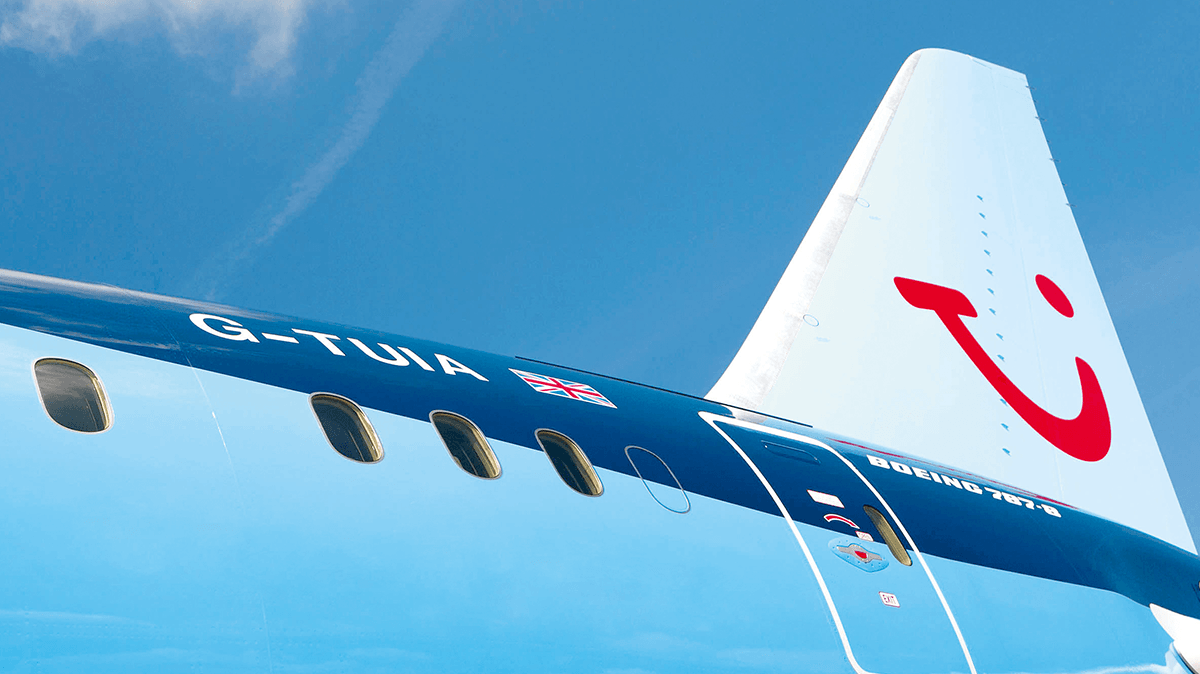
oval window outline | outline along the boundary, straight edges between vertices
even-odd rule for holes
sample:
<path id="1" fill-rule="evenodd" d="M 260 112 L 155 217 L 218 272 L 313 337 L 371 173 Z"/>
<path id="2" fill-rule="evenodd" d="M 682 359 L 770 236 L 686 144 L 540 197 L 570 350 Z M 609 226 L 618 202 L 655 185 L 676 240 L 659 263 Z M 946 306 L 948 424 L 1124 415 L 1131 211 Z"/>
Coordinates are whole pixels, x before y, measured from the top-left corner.
<path id="1" fill-rule="evenodd" d="M 309 395 L 309 405 L 327 442 L 336 453 L 346 459 L 361 464 L 374 464 L 380 462 L 384 457 L 383 447 L 372 425 L 366 415 L 356 403 L 345 396 L 324 392 L 315 392 Z M 318 410 L 318 405 L 338 409 L 352 419 L 362 436 L 364 444 L 370 455 L 370 460 L 354 457 L 340 449 L 331 437 L 324 418 Z M 359 451 L 359 457 L 364 455 Z"/>
<path id="2" fill-rule="evenodd" d="M 502 474 L 502 468 L 498 459 L 483 433 L 471 420 L 462 415 L 445 410 L 436 410 L 430 413 L 430 420 L 437 434 L 453 460 L 464 472 L 480 479 L 491 480 L 498 479 Z M 462 461 L 451 446 L 439 424 L 439 419 L 452 425 L 459 424 L 462 428 L 455 429 L 467 436 L 470 451 L 479 461 L 486 474 L 481 474 L 463 465 Z"/>
<path id="3" fill-rule="evenodd" d="M 691 508 L 690 498 L 671 468 L 659 455 L 643 447 L 631 445 L 625 448 L 625 454 L 631 465 L 653 499 L 661 506 L 671 512 L 679 514 L 686 514 Z M 635 450 L 645 454 L 657 461 L 666 471 L 674 481 L 676 490 L 683 496 L 685 507 L 681 510 L 668 506 L 655 492 L 634 459 L 631 450 Z M 671 487 L 654 482 L 660 486 L 669 490 Z"/>
<path id="4" fill-rule="evenodd" d="M 114 418 L 112 407 L 102 382 L 95 372 L 81 363 L 64 358 L 48 357 L 38 359 L 32 363 L 32 370 L 35 386 L 42 409 L 55 424 L 69 431 L 91 435 L 108 431 L 112 427 Z M 86 387 L 95 398 L 93 402 L 84 400 L 91 421 L 94 428 L 78 428 L 68 424 L 69 419 L 64 413 L 68 414 L 72 411 L 54 403 L 47 404 L 46 392 L 53 387 L 43 385 L 43 370 L 58 368 L 58 376 L 69 374 L 76 379 L 71 383 L 78 386 L 86 381 Z M 60 399 L 66 397 L 55 395 Z M 51 407 L 55 407 L 55 411 L 51 411 Z"/>
<path id="5" fill-rule="evenodd" d="M 564 434 L 547 428 L 535 430 L 537 442 L 563 482 L 575 491 L 585 496 L 598 497 L 604 493 L 603 485 L 591 462 L 578 444 Z M 578 481 L 563 470 L 567 464 L 578 468 Z M 547 447 L 547 443 L 553 445 L 555 450 L 553 454 Z M 563 455 L 559 455 L 560 449 Z"/>

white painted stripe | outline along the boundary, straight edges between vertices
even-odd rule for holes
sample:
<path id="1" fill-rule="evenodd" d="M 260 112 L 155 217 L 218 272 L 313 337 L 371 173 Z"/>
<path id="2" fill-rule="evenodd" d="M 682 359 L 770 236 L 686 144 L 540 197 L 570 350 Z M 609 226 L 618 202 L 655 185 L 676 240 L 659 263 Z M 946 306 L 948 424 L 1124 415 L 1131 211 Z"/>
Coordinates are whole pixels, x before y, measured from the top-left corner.
<path id="1" fill-rule="evenodd" d="M 299 343 L 297 338 L 289 336 L 279 335 L 264 332 L 262 335 L 264 339 L 275 341 L 297 344 Z"/>
<path id="2" fill-rule="evenodd" d="M 814 502 L 839 508 L 845 508 L 842 502 L 838 496 L 812 490 L 806 490 Z"/>
<path id="3" fill-rule="evenodd" d="M 732 418 L 701 411 L 699 415 L 731 445 L 749 466 L 767 490 L 801 548 L 823 594 L 849 661 L 857 674 L 872 674 L 860 666 L 855 659 L 839 614 L 823 577 L 809 549 L 791 516 L 773 488 L 753 462 L 735 442 L 717 425 L 717 421 L 742 428 L 769 434 L 818 447 L 831 452 L 845 463 L 871 491 L 883 506 L 901 531 L 924 570 L 940 601 L 956 635 L 971 674 L 978 674 L 958 624 L 937 582 L 919 550 L 899 519 L 882 496 L 854 465 L 832 447 L 809 437 Z"/>
<path id="4" fill-rule="evenodd" d="M 768 492 L 783 516 L 795 539 L 799 544 L 826 602 L 849 662 L 857 674 L 873 674 L 860 666 L 854 656 L 838 611 L 833 601 L 827 585 L 809 549 L 786 508 L 772 487 L 754 463 L 734 441 L 717 425 L 716 421 L 729 422 L 738 421 L 701 411 L 699 415 L 731 445 L 753 471 Z M 745 425 L 752 428 L 752 424 Z"/>

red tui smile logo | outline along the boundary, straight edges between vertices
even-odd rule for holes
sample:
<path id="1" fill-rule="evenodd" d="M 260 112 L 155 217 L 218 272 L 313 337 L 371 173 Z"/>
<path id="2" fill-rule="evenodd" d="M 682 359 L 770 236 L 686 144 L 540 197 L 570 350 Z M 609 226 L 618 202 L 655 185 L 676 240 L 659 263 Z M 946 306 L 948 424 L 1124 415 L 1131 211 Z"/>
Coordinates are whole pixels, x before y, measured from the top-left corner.
<path id="1" fill-rule="evenodd" d="M 894 282 L 902 297 L 913 307 L 934 311 L 975 366 L 1008 404 L 1038 433 L 1057 448 L 1074 458 L 1091 462 L 1098 461 L 1107 455 L 1111 444 L 1111 426 L 1103 393 L 1091 367 L 1081 357 L 1075 359 L 1082 390 L 1082 403 L 1080 413 L 1073 419 L 1059 418 L 1044 410 L 1021 391 L 995 364 L 964 324 L 962 317 L 978 317 L 976 310 L 964 294 L 954 289 L 896 276 Z M 1039 291 L 1053 308 L 1068 319 L 1074 316 L 1074 310 L 1064 292 L 1047 277 L 1039 275 L 1035 278 Z"/>

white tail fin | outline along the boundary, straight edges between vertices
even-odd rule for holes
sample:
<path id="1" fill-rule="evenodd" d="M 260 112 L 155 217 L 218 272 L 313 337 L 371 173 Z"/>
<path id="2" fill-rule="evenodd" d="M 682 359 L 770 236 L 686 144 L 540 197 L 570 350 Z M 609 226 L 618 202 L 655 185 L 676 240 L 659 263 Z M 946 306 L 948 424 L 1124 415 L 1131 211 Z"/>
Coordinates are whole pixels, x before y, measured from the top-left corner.
<path id="1" fill-rule="evenodd" d="M 1057 499 L 1133 527 L 1195 552 L 1194 546 L 1058 176 L 1024 75 L 967 56 L 942 50 L 922 50 L 907 59 L 744 344 L 707 398 L 802 421 L 987 476 Z"/>

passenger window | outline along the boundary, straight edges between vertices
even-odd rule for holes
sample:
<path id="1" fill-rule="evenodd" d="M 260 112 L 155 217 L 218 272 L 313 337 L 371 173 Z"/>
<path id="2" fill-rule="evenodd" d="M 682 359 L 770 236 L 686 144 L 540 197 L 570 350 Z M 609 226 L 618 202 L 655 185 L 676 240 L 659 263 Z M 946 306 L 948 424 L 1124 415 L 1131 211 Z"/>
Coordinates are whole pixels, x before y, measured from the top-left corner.
<path id="1" fill-rule="evenodd" d="M 471 421 L 459 415 L 447 412 L 439 411 L 431 413 L 431 421 L 454 461 L 465 471 L 477 477 L 485 479 L 493 479 L 500 476 L 501 470 L 498 461 L 482 433 Z"/>
<path id="2" fill-rule="evenodd" d="M 883 514 L 871 506 L 864 504 L 864 510 L 884 540 L 888 548 L 899 563 L 906 566 L 912 566 L 912 560 L 894 531 Z"/>
<path id="3" fill-rule="evenodd" d="M 586 456 L 574 441 L 558 432 L 544 429 L 537 431 L 536 436 L 540 445 L 563 481 L 575 491 L 588 496 L 600 496 L 603 491 L 603 486 Z"/>
<path id="4" fill-rule="evenodd" d="M 328 442 L 338 453 L 354 461 L 364 463 L 374 463 L 383 459 L 383 450 L 380 442 L 366 416 L 356 404 L 346 398 L 330 394 L 313 394 L 310 398 L 310 403 Z"/>
<path id="5" fill-rule="evenodd" d="M 97 433 L 108 429 L 112 422 L 112 412 L 100 380 L 90 369 L 78 363 L 60 359 L 48 358 L 36 361 L 34 365 L 35 381 L 43 407 L 52 420 L 64 428 L 85 433 Z"/>
<path id="6" fill-rule="evenodd" d="M 640 447 L 630 446 L 625 449 L 626 455 L 634 469 L 652 497 L 661 505 L 670 511 L 682 514 L 690 511 L 690 500 L 677 478 L 666 463 L 656 454 Z"/>

